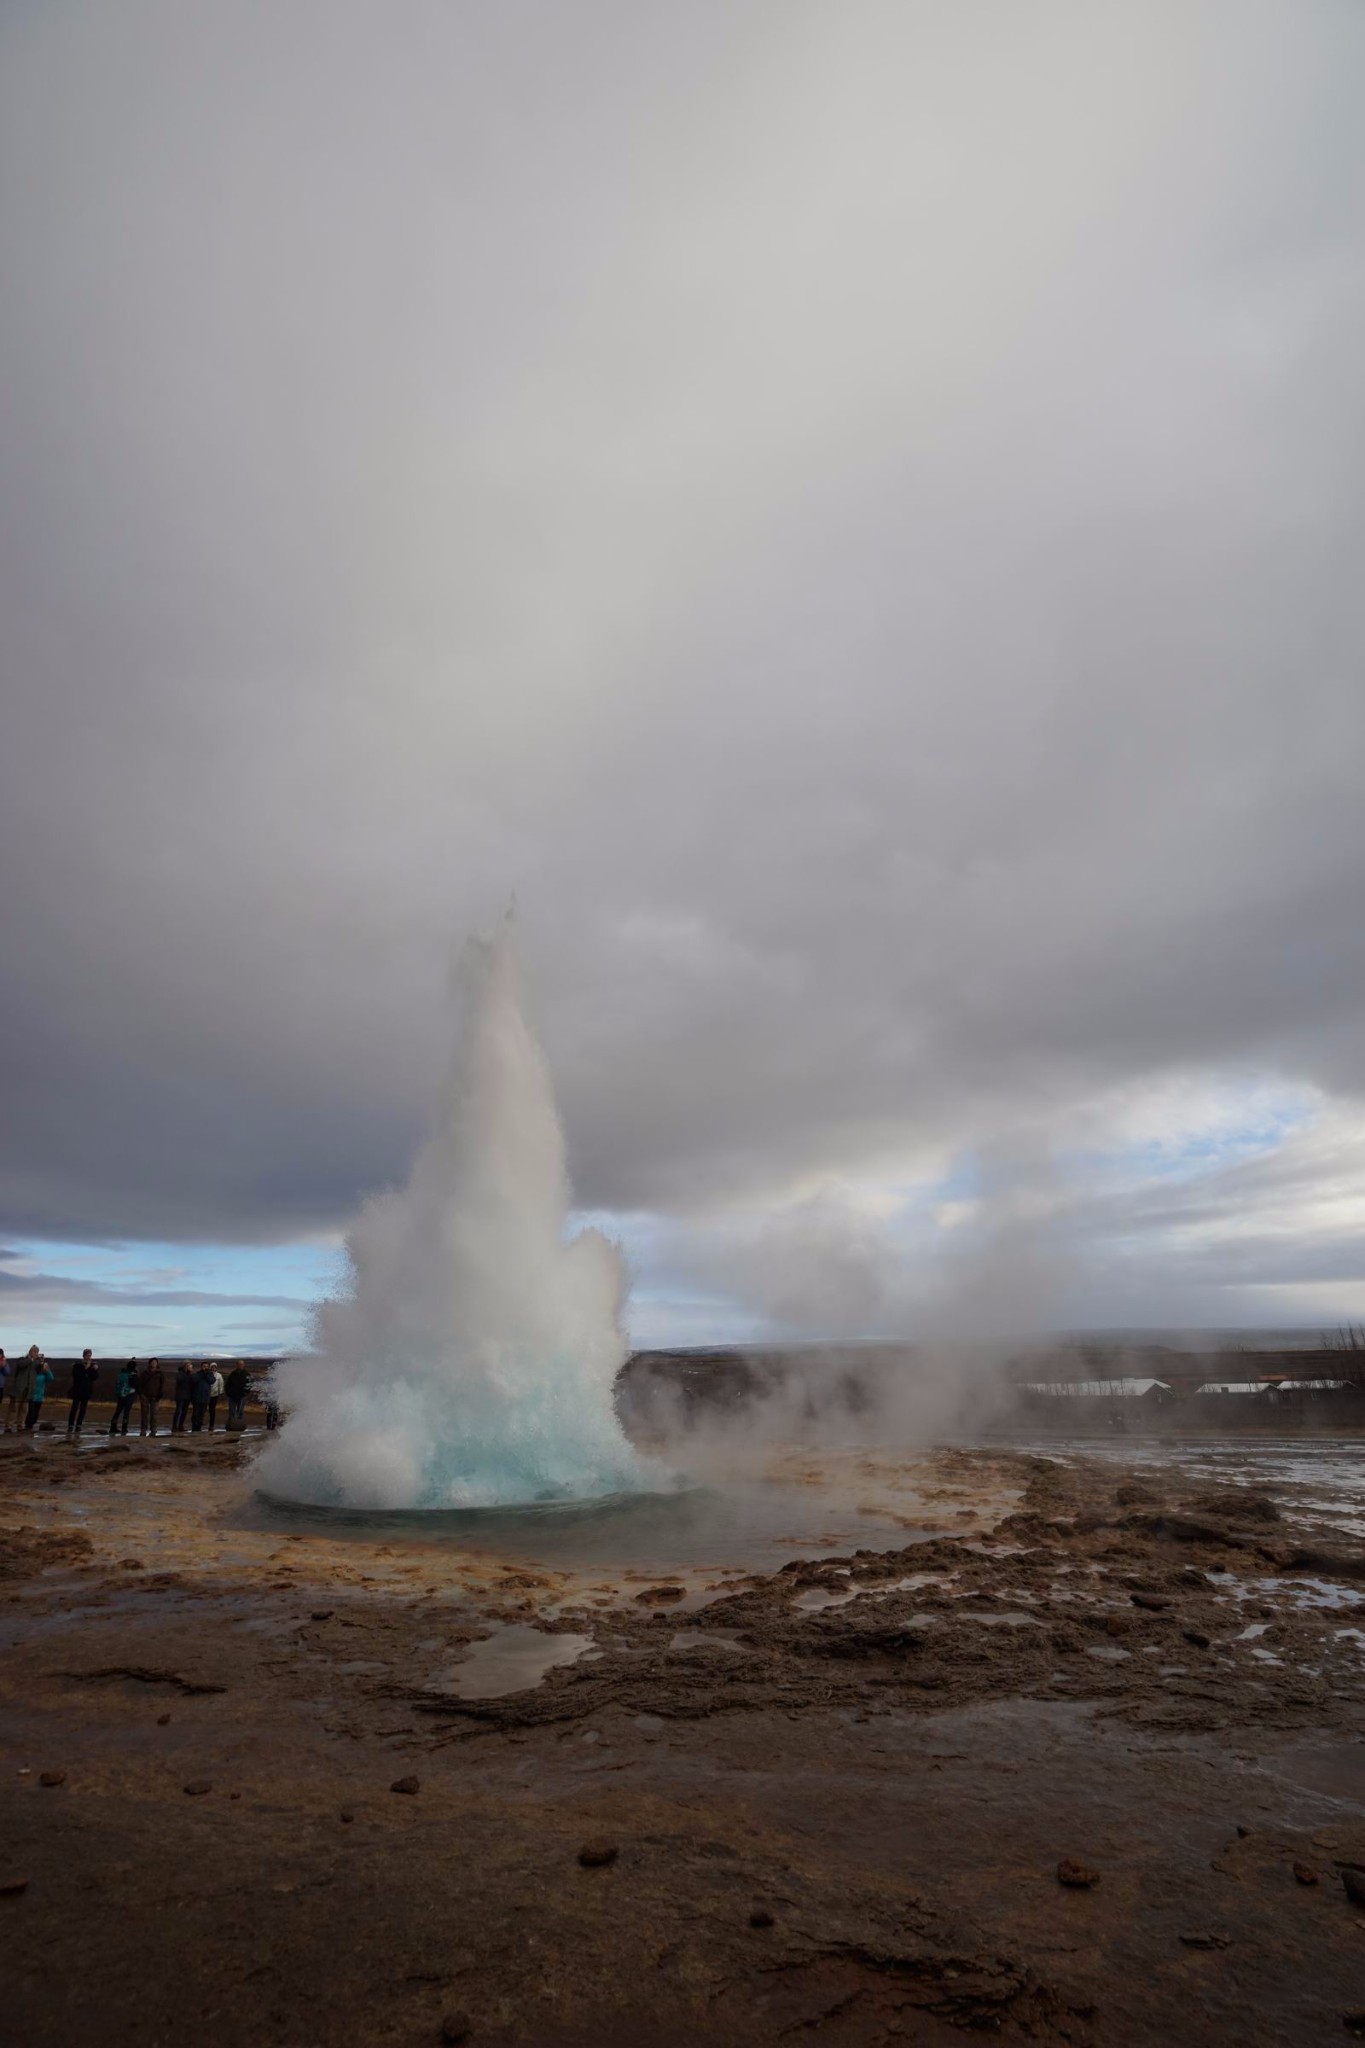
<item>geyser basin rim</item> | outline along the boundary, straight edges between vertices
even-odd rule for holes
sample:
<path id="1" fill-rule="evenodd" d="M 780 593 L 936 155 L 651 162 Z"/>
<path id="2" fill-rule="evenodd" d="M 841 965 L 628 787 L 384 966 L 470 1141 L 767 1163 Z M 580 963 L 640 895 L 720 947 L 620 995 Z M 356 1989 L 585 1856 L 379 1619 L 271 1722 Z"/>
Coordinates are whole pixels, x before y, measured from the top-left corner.
<path id="1" fill-rule="evenodd" d="M 435 1524 L 448 1529 L 509 1526 L 531 1518 L 560 1525 L 581 1521 L 599 1522 L 618 1514 L 628 1514 L 642 1505 L 669 1501 L 697 1501 L 706 1497 L 710 1489 L 684 1485 L 665 1490 L 620 1491 L 600 1496 L 570 1499 L 544 1499 L 462 1507 L 360 1508 L 295 1500 L 258 1487 L 252 1497 L 273 1511 L 313 1521 L 376 1528 L 411 1528 Z"/>

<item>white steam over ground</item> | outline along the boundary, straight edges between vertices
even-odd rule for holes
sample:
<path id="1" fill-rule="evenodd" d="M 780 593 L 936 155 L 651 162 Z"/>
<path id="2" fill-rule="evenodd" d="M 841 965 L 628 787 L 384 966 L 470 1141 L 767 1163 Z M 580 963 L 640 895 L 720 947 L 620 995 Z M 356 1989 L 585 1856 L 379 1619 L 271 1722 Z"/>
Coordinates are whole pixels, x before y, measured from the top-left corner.
<path id="1" fill-rule="evenodd" d="M 315 1350 L 288 1366 L 286 1427 L 256 1467 L 262 1487 L 281 1497 L 350 1508 L 434 1508 L 592 1497 L 667 1483 L 667 1474 L 632 1450 L 616 1418 L 612 1388 L 627 1351 L 620 1320 L 626 1280 L 617 1249 L 595 1229 L 565 1238 L 570 1195 L 562 1131 L 545 1056 L 524 1015 L 511 923 L 491 942 L 470 942 L 464 964 L 466 1017 L 441 1109 L 406 1185 L 371 1198 L 348 1238 L 350 1286 L 316 1311 Z"/>

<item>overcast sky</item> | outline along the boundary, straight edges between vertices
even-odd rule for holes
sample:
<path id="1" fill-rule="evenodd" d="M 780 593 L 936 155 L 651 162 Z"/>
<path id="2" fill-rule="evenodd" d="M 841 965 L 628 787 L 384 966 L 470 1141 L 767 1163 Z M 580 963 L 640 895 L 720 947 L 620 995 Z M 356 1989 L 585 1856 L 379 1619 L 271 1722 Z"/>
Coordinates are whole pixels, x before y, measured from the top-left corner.
<path id="1" fill-rule="evenodd" d="M 637 1275 L 632 1330 L 643 1339 L 920 1327 L 964 1304 L 1011 1324 L 1312 1322 L 1365 1314 L 1365 20 L 1357 0 L 692 0 L 394 0 L 13 2 L 0 13 L 0 997 L 0 1342 L 271 1346 L 292 1341 L 358 1199 L 404 1172 L 449 1050 L 451 954 L 517 892 L 533 1005 L 558 1079 L 579 1203 L 624 1238 Z"/>

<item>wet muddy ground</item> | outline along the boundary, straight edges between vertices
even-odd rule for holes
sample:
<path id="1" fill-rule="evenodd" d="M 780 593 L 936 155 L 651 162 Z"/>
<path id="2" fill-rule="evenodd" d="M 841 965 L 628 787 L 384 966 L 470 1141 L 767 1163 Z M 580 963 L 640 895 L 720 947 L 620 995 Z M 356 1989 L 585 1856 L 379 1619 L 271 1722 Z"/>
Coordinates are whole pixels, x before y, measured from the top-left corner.
<path id="1" fill-rule="evenodd" d="M 1329 1444 L 1300 1465 L 1118 1447 L 771 1456 L 763 1512 L 638 1562 L 582 1544 L 432 1542 L 274 1520 L 250 1502 L 250 1445 L 180 1441 L 76 1453 L 60 1443 L 0 1442 L 0 1927 L 7 1961 L 0 2033 L 38 2048 L 104 2043 L 554 2043 L 947 2042 L 975 2032 L 1042 2042 L 1263 2044 L 1365 2038 L 1365 1552 L 1350 1503 L 1357 1467 Z M 738 1474 L 716 1488 L 733 1510 Z"/>

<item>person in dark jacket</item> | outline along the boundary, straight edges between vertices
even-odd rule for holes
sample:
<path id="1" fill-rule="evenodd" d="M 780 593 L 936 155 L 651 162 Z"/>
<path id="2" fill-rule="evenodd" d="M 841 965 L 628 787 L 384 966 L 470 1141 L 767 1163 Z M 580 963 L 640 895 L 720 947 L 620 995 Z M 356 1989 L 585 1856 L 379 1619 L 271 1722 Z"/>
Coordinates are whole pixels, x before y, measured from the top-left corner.
<path id="1" fill-rule="evenodd" d="M 192 1432 L 197 1433 L 203 1430 L 216 1369 L 206 1361 L 193 1371 L 191 1385 L 192 1420 L 191 1424 Z"/>
<path id="2" fill-rule="evenodd" d="M 171 1434 L 184 1433 L 191 1406 L 193 1375 L 193 1369 L 188 1361 L 182 1361 L 176 1369 L 174 1394 L 175 1400 Z"/>
<path id="3" fill-rule="evenodd" d="M 93 1360 L 91 1349 L 87 1348 L 72 1369 L 71 1380 L 71 1395 L 65 1433 L 69 1439 L 80 1434 L 84 1424 L 89 1401 L 98 1377 L 99 1367 Z"/>
<path id="4" fill-rule="evenodd" d="M 139 1435 L 155 1438 L 157 1434 L 157 1409 L 164 1392 L 164 1377 L 158 1357 L 151 1357 L 138 1376 L 139 1413 L 140 1417 Z"/>
<path id="5" fill-rule="evenodd" d="M 116 1385 L 115 1404 L 108 1431 L 110 1437 L 116 1434 L 127 1435 L 130 1416 L 137 1389 L 138 1371 L 136 1360 L 129 1360 L 119 1373 Z"/>
<path id="6" fill-rule="evenodd" d="M 31 1399 L 34 1374 L 40 1361 L 38 1346 L 31 1346 L 26 1356 L 14 1362 L 7 1383 L 7 1404 L 5 1418 L 5 1432 L 22 1432 L 26 1426 L 27 1410 Z"/>
<path id="7" fill-rule="evenodd" d="M 245 1405 L 250 1386 L 250 1376 L 243 1361 L 239 1360 L 226 1376 L 225 1384 L 228 1404 L 226 1422 L 227 1428 L 240 1430 L 245 1427 L 244 1416 Z"/>

